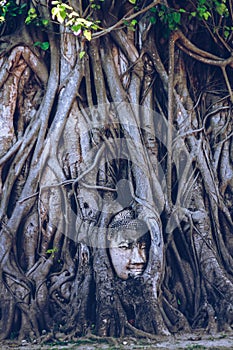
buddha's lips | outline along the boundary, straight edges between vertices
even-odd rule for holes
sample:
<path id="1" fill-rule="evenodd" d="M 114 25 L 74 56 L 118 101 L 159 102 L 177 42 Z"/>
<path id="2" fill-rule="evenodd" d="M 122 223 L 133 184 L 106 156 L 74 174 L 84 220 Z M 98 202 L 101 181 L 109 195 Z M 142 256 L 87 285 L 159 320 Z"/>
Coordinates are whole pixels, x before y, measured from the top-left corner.
<path id="1" fill-rule="evenodd" d="M 143 267 L 129 267 L 128 269 L 131 273 L 135 274 L 139 274 L 143 273 L 144 269 L 144 265 Z"/>

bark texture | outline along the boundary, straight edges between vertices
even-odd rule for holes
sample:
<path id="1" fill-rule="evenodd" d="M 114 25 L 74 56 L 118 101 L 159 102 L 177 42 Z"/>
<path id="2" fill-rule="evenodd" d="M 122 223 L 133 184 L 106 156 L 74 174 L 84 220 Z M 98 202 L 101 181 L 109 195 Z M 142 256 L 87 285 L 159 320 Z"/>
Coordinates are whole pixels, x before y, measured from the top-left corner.
<path id="1" fill-rule="evenodd" d="M 173 12 L 181 7 L 181 1 L 139 1 L 137 10 L 129 1 L 113 1 L 95 2 L 99 7 L 91 7 L 87 0 L 68 3 L 82 16 L 90 15 L 96 20 L 100 20 L 102 29 L 94 33 L 90 43 L 83 35 L 75 36 L 67 26 L 51 23 L 45 30 L 32 24 L 26 26 L 21 18 L 16 24 L 10 19 L 0 26 L 0 201 L 0 340 L 15 337 L 22 339 L 73 339 L 78 336 L 95 334 L 103 337 L 133 335 L 153 338 L 157 334 L 167 334 L 193 330 L 215 331 L 231 329 L 233 321 L 233 189 L 232 90 L 233 78 L 232 33 L 224 38 L 222 26 L 232 26 L 233 14 L 231 0 L 225 2 L 230 15 L 223 20 L 217 12 L 213 14 L 217 30 L 212 30 L 211 23 L 188 15 L 198 7 L 198 1 L 187 1 L 181 25 L 176 30 L 168 31 L 164 22 L 151 20 L 156 16 L 154 9 L 167 9 Z M 108 251 L 108 226 L 114 214 L 129 208 L 138 218 L 146 223 L 150 236 L 150 246 L 147 265 L 141 277 L 122 280 L 116 276 Z M 42 0 L 31 4 L 42 18 L 51 18 L 49 5 Z M 34 45 L 36 41 L 49 43 L 49 50 L 44 51 Z M 130 22 L 136 18 L 137 24 Z"/>

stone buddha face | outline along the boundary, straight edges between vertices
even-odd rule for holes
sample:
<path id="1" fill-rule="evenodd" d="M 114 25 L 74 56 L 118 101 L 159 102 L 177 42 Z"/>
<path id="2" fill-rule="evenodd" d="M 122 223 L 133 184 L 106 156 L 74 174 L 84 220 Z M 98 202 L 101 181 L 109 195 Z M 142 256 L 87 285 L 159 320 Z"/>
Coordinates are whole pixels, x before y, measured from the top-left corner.
<path id="1" fill-rule="evenodd" d="M 109 242 L 109 253 L 112 264 L 114 269 L 117 276 L 123 280 L 126 280 L 130 277 L 135 278 L 143 274 L 147 264 L 149 252 L 150 244 L 150 237 L 149 232 L 140 236 L 138 231 L 135 229 L 123 229 L 113 234 Z"/>

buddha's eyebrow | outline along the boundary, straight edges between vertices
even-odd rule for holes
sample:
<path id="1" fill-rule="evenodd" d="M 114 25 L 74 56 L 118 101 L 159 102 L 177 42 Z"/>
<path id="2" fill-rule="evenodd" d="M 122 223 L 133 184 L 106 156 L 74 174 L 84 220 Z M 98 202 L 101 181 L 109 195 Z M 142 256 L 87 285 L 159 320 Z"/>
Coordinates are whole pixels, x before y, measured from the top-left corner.
<path id="1" fill-rule="evenodd" d="M 129 245 L 133 243 L 125 240 L 123 241 L 121 241 L 118 245 L 118 246 L 125 245 L 129 246 L 131 246 Z"/>
<path id="2" fill-rule="evenodd" d="M 119 245 L 124 244 L 129 244 L 130 242 L 126 240 L 122 240 L 124 241 L 120 241 Z"/>

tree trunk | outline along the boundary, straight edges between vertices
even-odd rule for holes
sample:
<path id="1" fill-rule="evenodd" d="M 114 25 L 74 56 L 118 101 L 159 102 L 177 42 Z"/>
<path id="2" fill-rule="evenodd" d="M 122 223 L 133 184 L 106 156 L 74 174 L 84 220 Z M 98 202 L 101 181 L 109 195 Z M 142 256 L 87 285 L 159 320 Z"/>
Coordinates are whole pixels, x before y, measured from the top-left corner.
<path id="1" fill-rule="evenodd" d="M 1 37 L 0 44 L 0 215 L 1 219 L 0 248 L 0 336 L 1 340 L 14 337 L 31 340 L 42 336 L 46 339 L 73 339 L 78 336 L 94 334 L 102 337 L 132 335 L 152 338 L 156 335 L 198 330 L 217 331 L 230 329 L 233 322 L 233 222 L 233 207 L 232 74 L 232 34 L 224 34 L 232 24 L 233 14 L 231 0 L 224 2 L 225 16 L 213 0 L 214 15 L 194 15 L 200 1 L 188 2 L 182 10 L 180 1 L 143 1 L 133 5 L 133 1 L 111 2 L 70 1 L 65 11 L 76 11 L 86 22 L 77 30 L 67 25 L 68 18 L 59 21 L 58 15 L 51 17 L 51 6 L 41 0 L 37 5 L 31 2 L 37 16 L 25 25 L 26 9 L 17 3 L 15 11 L 9 7 L 4 21 L 0 22 Z M 211 28 L 215 20 L 222 24 L 215 32 Z M 19 22 L 13 23 L 16 15 Z"/>

